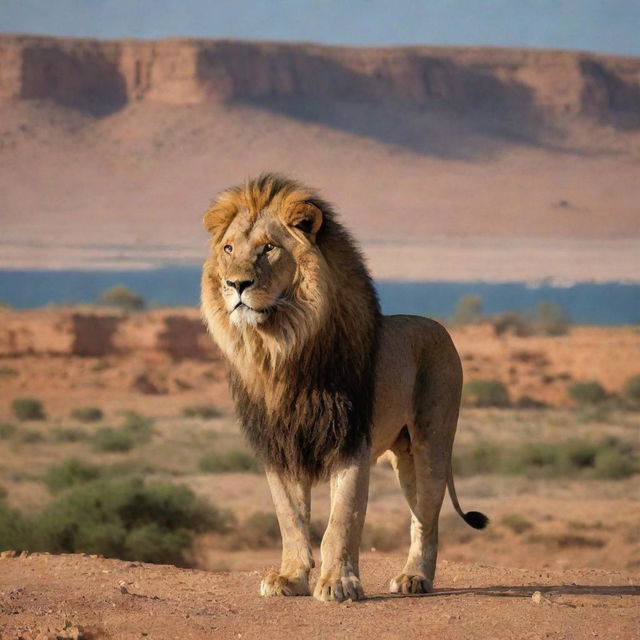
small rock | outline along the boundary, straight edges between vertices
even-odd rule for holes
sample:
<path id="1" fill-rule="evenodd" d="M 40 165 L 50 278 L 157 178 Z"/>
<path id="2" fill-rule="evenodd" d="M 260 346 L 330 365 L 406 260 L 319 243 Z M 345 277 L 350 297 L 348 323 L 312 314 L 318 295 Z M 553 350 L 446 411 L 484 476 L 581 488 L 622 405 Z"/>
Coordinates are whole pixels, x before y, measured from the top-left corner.
<path id="1" fill-rule="evenodd" d="M 14 550 L 7 550 L 0 552 L 0 558 L 14 558 L 17 554 L 18 553 Z"/>
<path id="2" fill-rule="evenodd" d="M 545 604 L 550 604 L 551 602 L 550 600 L 543 596 L 541 592 L 539 591 L 535 591 L 532 595 L 532 599 L 533 603 L 538 605 Z"/>

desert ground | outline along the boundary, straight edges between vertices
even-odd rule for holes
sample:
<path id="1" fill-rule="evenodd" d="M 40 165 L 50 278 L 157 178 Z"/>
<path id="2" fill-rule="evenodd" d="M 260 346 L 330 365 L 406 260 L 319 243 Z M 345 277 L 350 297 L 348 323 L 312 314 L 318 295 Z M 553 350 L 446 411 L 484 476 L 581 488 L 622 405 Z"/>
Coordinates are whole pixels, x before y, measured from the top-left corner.
<path id="1" fill-rule="evenodd" d="M 640 334 L 636 328 L 571 327 L 567 335 L 519 337 L 486 324 L 451 328 L 462 357 L 466 379 L 501 380 L 509 395 L 509 407 L 464 407 L 454 450 L 458 493 L 464 509 L 482 510 L 492 519 L 489 529 L 477 533 L 462 523 L 446 497 L 440 521 L 440 553 L 435 594 L 424 598 L 398 598 L 387 595 L 387 582 L 400 566 L 408 544 L 408 511 L 389 466 L 383 459 L 373 469 L 363 547 L 363 581 L 369 599 L 360 604 L 324 606 L 310 598 L 264 601 L 256 593 L 261 574 L 279 562 L 278 539 L 266 480 L 254 465 L 226 463 L 249 453 L 234 418 L 225 382 L 225 366 L 202 328 L 195 310 L 175 309 L 128 314 L 96 308 L 3 311 L 0 335 L 0 479 L 6 508 L 36 515 L 80 486 L 77 477 L 61 488 L 51 483 L 52 471 L 73 458 L 112 477 L 143 477 L 146 484 L 182 485 L 232 518 L 230 528 L 198 533 L 176 567 L 104 559 L 91 547 L 82 555 L 28 555 L 0 558 L 0 627 L 3 638 L 68 637 L 228 638 L 290 635 L 316 637 L 377 633 L 382 638 L 438 636 L 448 638 L 516 637 L 582 638 L 588 635 L 633 639 L 639 632 L 640 560 L 638 468 L 640 413 L 619 403 L 626 380 L 640 372 Z M 134 411 L 145 435 L 123 449 L 102 445 L 98 433 L 124 430 L 128 412 Z M 599 380 L 608 394 L 600 403 L 577 406 L 569 391 L 572 383 Z M 322 484 L 313 491 L 312 519 L 318 539 L 328 516 L 328 487 Z M 41 401 L 44 418 L 18 421 L 11 403 L 21 396 Z M 545 462 L 547 455 L 564 455 L 565 450 L 596 457 L 582 466 L 565 468 Z M 100 408 L 101 416 L 89 422 L 74 409 Z M 618 449 L 612 460 L 600 451 L 613 443 Z"/>

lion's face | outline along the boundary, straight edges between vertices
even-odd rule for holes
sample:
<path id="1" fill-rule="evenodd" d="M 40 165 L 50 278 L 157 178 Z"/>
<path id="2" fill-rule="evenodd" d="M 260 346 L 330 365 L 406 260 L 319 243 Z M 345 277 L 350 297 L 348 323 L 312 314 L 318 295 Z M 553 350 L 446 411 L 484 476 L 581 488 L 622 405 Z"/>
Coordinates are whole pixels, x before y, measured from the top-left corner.
<path id="1" fill-rule="evenodd" d="M 226 310 L 232 322 L 238 329 L 248 325 L 259 326 L 279 310 L 284 310 L 289 302 L 297 272 L 296 253 L 296 240 L 280 220 L 272 216 L 260 216 L 253 222 L 252 216 L 237 214 L 215 247 L 221 291 Z"/>
<path id="2" fill-rule="evenodd" d="M 282 332 L 297 325 L 292 334 L 302 337 L 300 324 L 311 308 L 318 306 L 319 268 L 323 260 L 316 244 L 316 235 L 322 223 L 322 211 L 308 200 L 309 194 L 298 190 L 291 189 L 267 198 L 263 189 L 255 193 L 245 190 L 230 190 L 223 193 L 205 215 L 205 225 L 212 234 L 211 255 L 205 266 L 206 282 L 203 289 L 204 312 L 217 308 L 218 315 L 214 325 L 227 324 L 241 332 L 250 327 L 259 331 Z"/>

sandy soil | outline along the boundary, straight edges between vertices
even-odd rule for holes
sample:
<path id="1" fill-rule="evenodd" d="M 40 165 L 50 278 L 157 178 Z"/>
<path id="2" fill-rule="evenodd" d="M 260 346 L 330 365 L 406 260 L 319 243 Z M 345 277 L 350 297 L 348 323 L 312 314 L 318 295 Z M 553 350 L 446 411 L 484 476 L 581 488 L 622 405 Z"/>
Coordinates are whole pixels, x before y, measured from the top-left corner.
<path id="1" fill-rule="evenodd" d="M 252 572 L 204 572 L 79 556 L 36 556 L 0 559 L 0 626 L 3 638 L 155 638 L 274 638 L 287 637 L 336 638 L 340 637 L 413 638 L 435 637 L 456 639 L 487 638 L 637 638 L 640 632 L 639 583 L 627 573 L 590 570 L 536 571 L 441 562 L 435 592 L 427 596 L 390 596 L 385 585 L 403 561 L 398 556 L 369 553 L 362 559 L 362 574 L 368 598 L 361 603 L 321 603 L 309 598 L 261 599 L 256 592 L 264 567 Z"/>

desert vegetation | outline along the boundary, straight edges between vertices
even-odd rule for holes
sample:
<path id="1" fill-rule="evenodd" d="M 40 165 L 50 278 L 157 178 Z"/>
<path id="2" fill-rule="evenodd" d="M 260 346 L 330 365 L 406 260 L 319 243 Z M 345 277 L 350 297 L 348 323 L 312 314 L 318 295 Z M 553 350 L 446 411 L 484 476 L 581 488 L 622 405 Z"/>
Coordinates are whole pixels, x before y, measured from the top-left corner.
<path id="1" fill-rule="evenodd" d="M 263 473 L 242 437 L 230 409 L 223 366 L 195 314 L 177 321 L 175 312 L 116 313 L 94 310 L 88 315 L 57 311 L 34 322 L 57 338 L 42 355 L 28 342 L 23 353 L 0 356 L 0 422 L 0 547 L 82 551 L 210 568 L 244 567 L 255 552 L 275 563 L 280 537 Z M 632 329 L 603 330 L 574 327 L 566 335 L 500 333 L 485 319 L 480 300 L 481 319 L 473 320 L 478 304 L 467 304 L 467 320 L 452 330 L 465 370 L 464 404 L 454 450 L 454 465 L 461 502 L 489 513 L 493 526 L 479 534 L 469 529 L 445 502 L 440 524 L 443 559 L 472 560 L 480 555 L 493 563 L 533 564 L 540 548 L 549 563 L 564 561 L 598 567 L 614 561 L 621 567 L 640 566 L 640 540 L 632 534 L 640 524 L 632 507 L 640 468 L 640 372 L 628 354 L 638 348 L 639 334 Z M 363 550 L 381 552 L 405 549 L 408 542 L 408 514 L 391 468 L 382 463 L 373 468 Z M 314 490 L 312 538 L 318 545 L 328 517 L 329 489 L 322 485 Z M 162 520 L 150 526 L 160 491 L 170 513 L 190 524 L 179 527 Z M 139 500 L 146 515 L 133 521 L 126 512 Z M 79 345 L 80 353 L 56 351 L 56 344 Z M 77 530 L 69 523 L 84 510 L 88 513 Z M 177 500 L 192 509 L 189 516 L 174 508 Z M 64 326 L 80 327 L 81 334 L 64 334 Z M 89 501 L 99 501 L 100 510 L 86 508 Z M 147 331 L 140 348 L 134 340 Z M 148 313 L 154 332 L 144 325 Z M 146 392 L 136 381 L 147 379 Z M 111 509 L 125 509 L 115 517 Z"/>

